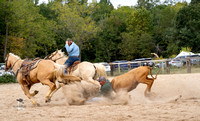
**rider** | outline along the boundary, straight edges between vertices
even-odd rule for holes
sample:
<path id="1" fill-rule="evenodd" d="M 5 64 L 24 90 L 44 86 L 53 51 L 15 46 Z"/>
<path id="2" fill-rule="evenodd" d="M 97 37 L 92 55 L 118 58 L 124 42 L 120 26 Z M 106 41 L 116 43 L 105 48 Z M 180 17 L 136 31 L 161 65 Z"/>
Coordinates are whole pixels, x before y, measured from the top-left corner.
<path id="1" fill-rule="evenodd" d="M 71 66 L 75 61 L 79 61 L 79 57 L 78 59 L 79 53 L 79 47 L 73 42 L 71 38 L 68 38 L 66 41 L 65 47 L 67 52 L 68 52 L 68 56 L 69 56 L 65 63 L 63 64 L 67 66 L 66 67 L 65 73 L 67 73 L 67 68 Z"/>

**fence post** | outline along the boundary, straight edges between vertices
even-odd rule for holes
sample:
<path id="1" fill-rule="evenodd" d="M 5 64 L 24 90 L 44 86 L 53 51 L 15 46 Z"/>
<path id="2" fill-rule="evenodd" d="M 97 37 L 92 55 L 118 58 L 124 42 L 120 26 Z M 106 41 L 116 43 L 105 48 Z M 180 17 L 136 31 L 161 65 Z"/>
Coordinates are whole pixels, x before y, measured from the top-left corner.
<path id="1" fill-rule="evenodd" d="M 164 62 L 162 61 L 161 63 L 162 73 L 164 73 L 164 67 L 165 69 L 164 65 Z"/>
<path id="2" fill-rule="evenodd" d="M 118 63 L 118 71 L 120 74 L 120 63 Z"/>
<path id="3" fill-rule="evenodd" d="M 128 70 L 131 70 L 131 65 L 129 61 L 128 64 Z"/>
<path id="4" fill-rule="evenodd" d="M 113 64 L 111 62 L 110 65 L 111 70 L 110 73 L 112 77 L 113 75 L 114 68 L 113 70 Z"/>
<path id="5" fill-rule="evenodd" d="M 167 74 L 170 74 L 170 69 L 169 60 L 167 60 L 166 63 L 166 68 Z"/>
<path id="6" fill-rule="evenodd" d="M 191 73 L 191 60 L 188 58 L 186 58 L 187 69 L 187 73 Z"/>

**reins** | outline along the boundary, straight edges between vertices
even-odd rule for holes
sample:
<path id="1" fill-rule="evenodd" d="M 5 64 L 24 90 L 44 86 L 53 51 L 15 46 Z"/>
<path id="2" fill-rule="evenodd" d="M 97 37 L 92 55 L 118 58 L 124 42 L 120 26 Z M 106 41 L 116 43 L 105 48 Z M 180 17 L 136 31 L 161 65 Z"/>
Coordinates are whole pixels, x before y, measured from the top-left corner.
<path id="1" fill-rule="evenodd" d="M 15 65 L 20 59 L 21 58 L 17 59 L 14 63 L 13 66 L 11 66 L 8 70 L 8 72 L 14 73 L 15 77 L 17 78 L 18 73 L 19 69 L 17 70 L 16 75 L 13 71 L 9 71 L 12 70 Z M 5 62 L 6 65 L 6 69 L 7 67 L 7 63 L 9 55 L 8 53 L 8 57 L 6 59 L 6 64 Z"/>
<path id="2" fill-rule="evenodd" d="M 60 59 L 66 56 L 64 56 L 63 54 L 63 56 L 56 59 L 57 60 L 51 60 L 55 62 Z"/>
<path id="3" fill-rule="evenodd" d="M 14 69 L 13 68 L 15 65 L 20 59 L 18 59 L 13 65 L 10 69 Z"/>
<path id="4" fill-rule="evenodd" d="M 54 55 L 53 53 L 43 59 L 47 59 L 52 60 L 52 58 L 58 53 L 58 49 Z M 53 55 L 52 56 L 52 54 L 53 54 Z"/>
<path id="5" fill-rule="evenodd" d="M 51 60 L 55 62 L 60 59 L 66 56 L 64 55 L 54 60 L 51 59 L 58 53 L 58 49 L 56 52 L 56 53 L 53 54 L 53 53 L 49 56 L 45 57 L 45 59 L 47 59 Z"/>

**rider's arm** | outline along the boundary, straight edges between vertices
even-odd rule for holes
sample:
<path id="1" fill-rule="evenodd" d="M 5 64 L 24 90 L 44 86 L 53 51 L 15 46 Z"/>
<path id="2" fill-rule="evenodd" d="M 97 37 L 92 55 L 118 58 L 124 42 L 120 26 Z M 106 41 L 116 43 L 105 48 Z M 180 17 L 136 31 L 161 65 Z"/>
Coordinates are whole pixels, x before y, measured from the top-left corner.
<path id="1" fill-rule="evenodd" d="M 73 44 L 70 45 L 70 47 L 67 43 L 65 46 L 65 47 L 68 53 L 70 53 L 73 49 Z"/>

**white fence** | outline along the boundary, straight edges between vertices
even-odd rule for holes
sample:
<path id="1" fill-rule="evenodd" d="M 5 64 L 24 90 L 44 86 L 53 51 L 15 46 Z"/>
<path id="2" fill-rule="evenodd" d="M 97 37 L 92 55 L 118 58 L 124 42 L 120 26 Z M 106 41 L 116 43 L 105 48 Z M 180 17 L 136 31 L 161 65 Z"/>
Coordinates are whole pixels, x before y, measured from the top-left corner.
<path id="1" fill-rule="evenodd" d="M 111 72 L 110 70 L 110 74 L 112 77 L 114 72 L 118 71 L 118 73 L 121 73 L 121 70 L 123 70 L 123 66 L 119 66 L 122 65 L 126 65 L 128 70 L 131 70 L 132 69 L 131 64 L 138 64 L 138 66 L 145 66 L 142 64 L 146 63 L 148 67 L 149 65 L 147 64 L 153 63 L 155 64 L 151 67 L 155 67 L 162 68 L 162 72 L 164 72 L 164 69 L 168 75 L 169 73 L 170 75 L 170 65 L 174 65 L 170 61 L 174 59 L 164 59 L 162 60 L 153 60 L 137 61 L 131 61 L 119 63 L 108 63 L 110 64 Z M 193 58 L 189 58 L 179 59 L 179 60 L 182 64 L 183 65 L 187 65 L 183 67 L 186 67 L 187 71 L 187 73 L 191 73 L 191 67 L 195 61 L 196 66 L 197 64 L 200 69 L 200 57 L 197 57 Z M 181 66 L 176 66 L 179 68 L 182 66 L 180 65 Z"/>

